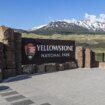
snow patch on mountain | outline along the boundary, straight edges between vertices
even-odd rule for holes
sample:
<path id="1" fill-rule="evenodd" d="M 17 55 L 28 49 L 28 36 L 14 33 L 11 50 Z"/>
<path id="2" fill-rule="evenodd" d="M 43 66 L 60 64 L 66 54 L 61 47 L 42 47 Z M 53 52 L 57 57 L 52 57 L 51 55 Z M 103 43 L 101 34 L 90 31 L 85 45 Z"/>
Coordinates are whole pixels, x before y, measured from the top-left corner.
<path id="1" fill-rule="evenodd" d="M 31 31 L 34 30 L 39 29 L 45 26 L 47 26 L 47 24 L 43 24 L 45 25 L 41 25 L 37 27 L 33 27 L 31 30 Z"/>

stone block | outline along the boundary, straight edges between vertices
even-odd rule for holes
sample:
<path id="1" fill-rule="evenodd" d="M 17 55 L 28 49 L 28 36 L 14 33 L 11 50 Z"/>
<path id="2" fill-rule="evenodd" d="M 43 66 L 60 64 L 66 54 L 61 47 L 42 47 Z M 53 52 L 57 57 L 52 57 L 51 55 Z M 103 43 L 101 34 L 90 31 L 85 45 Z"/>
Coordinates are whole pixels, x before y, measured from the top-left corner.
<path id="1" fill-rule="evenodd" d="M 56 64 L 56 70 L 59 71 L 63 71 L 64 69 L 64 64 Z"/>
<path id="2" fill-rule="evenodd" d="M 40 73 L 45 73 L 45 65 L 43 64 L 39 65 L 37 65 L 37 72 Z"/>
<path id="3" fill-rule="evenodd" d="M 45 71 L 47 72 L 51 72 L 58 71 L 56 69 L 56 65 L 54 64 L 50 64 L 45 66 Z"/>
<path id="4" fill-rule="evenodd" d="M 70 61 L 72 62 L 68 62 L 64 63 L 64 67 L 65 71 L 67 69 L 73 69 L 77 68 L 77 65 L 75 61 Z"/>
<path id="5" fill-rule="evenodd" d="M 67 63 L 64 63 L 64 70 L 70 69 L 70 67 L 69 62 L 65 62 Z"/>
<path id="6" fill-rule="evenodd" d="M 70 64 L 69 65 L 70 69 L 73 69 L 78 68 L 77 62 L 73 61 L 68 63 Z"/>
<path id="7" fill-rule="evenodd" d="M 36 66 L 34 65 L 24 65 L 22 68 L 22 72 L 25 74 L 32 74 L 36 72 Z M 20 72 L 18 71 L 17 71 L 18 73 Z"/>

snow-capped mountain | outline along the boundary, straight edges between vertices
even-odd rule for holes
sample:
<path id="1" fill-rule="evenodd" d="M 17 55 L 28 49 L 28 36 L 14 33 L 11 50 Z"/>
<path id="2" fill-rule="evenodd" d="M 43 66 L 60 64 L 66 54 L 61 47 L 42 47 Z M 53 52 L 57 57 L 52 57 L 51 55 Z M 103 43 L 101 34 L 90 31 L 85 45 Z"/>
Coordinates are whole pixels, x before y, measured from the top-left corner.
<path id="1" fill-rule="evenodd" d="M 65 21 L 69 23 L 73 23 L 80 26 L 84 27 L 90 30 L 94 30 L 93 31 L 101 29 L 101 30 L 105 31 L 105 22 L 98 22 L 100 21 L 91 22 L 91 20 L 82 20 L 84 21 L 71 20 L 70 22 L 65 20 Z"/>
<path id="2" fill-rule="evenodd" d="M 105 22 L 95 21 L 91 21 L 90 19 L 86 19 L 79 21 L 81 20 L 74 20 L 76 19 L 69 20 L 65 19 L 67 20 L 61 20 L 53 22 L 48 23 L 50 24 L 40 26 L 38 27 L 37 27 L 34 28 L 30 31 L 37 34 L 69 34 L 73 33 L 78 34 L 105 34 Z"/>

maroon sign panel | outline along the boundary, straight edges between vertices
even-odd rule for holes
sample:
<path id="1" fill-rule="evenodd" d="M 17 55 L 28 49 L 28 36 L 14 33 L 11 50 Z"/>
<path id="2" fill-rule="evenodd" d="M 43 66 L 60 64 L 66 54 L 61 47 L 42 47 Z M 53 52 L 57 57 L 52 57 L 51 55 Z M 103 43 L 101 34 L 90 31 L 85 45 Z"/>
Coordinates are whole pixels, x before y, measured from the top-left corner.
<path id="1" fill-rule="evenodd" d="M 44 39 L 35 39 L 27 38 L 23 38 L 22 41 L 22 63 L 23 65 L 30 64 L 35 64 L 50 63 L 61 63 L 69 61 L 71 61 L 75 60 L 75 41 L 67 40 L 60 40 Z"/>

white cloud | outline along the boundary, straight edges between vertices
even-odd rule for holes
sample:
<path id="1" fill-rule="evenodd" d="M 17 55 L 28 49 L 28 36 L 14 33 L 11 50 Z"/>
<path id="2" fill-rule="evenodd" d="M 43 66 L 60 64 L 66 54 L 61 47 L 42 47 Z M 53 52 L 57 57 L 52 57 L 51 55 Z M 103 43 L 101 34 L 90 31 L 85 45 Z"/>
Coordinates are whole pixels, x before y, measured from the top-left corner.
<path id="1" fill-rule="evenodd" d="M 100 14 L 97 16 L 90 14 L 86 13 L 85 15 L 85 19 L 90 21 L 92 23 L 97 22 L 95 21 L 101 22 L 105 22 L 105 14 Z"/>
<path id="2" fill-rule="evenodd" d="M 97 19 L 101 22 L 105 22 L 105 14 L 100 14 L 99 17 L 99 19 Z"/>
<path id="3" fill-rule="evenodd" d="M 50 19 L 52 19 L 52 17 L 47 17 Z"/>
<path id="4" fill-rule="evenodd" d="M 93 23 L 97 21 L 97 17 L 95 15 L 91 15 L 87 13 L 85 15 L 85 19 L 88 20 Z"/>

